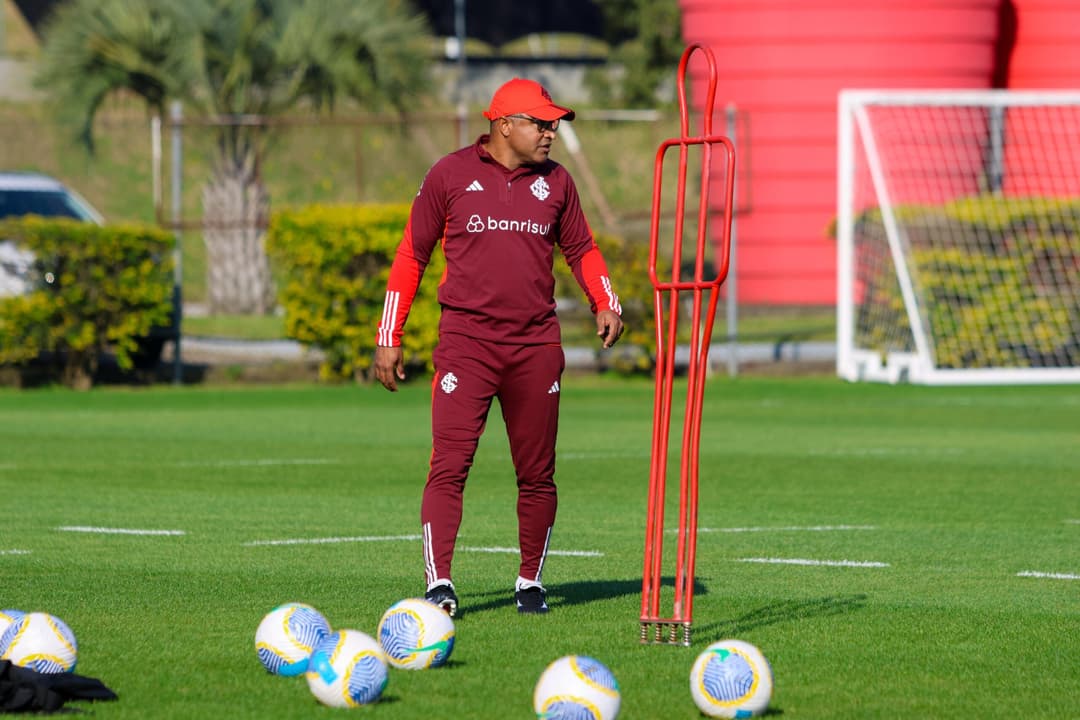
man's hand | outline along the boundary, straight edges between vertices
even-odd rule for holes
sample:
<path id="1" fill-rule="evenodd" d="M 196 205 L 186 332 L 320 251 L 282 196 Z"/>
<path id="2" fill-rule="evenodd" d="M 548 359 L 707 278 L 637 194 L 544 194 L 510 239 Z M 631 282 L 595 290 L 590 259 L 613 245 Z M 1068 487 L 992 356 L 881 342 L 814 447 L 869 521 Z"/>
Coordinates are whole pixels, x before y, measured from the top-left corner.
<path id="1" fill-rule="evenodd" d="M 373 368 L 375 378 L 387 389 L 392 392 L 397 391 L 396 379 L 405 380 L 403 361 L 403 354 L 400 347 L 389 347 L 377 346 L 374 353 Z"/>
<path id="2" fill-rule="evenodd" d="M 621 336 L 624 330 L 624 326 L 620 317 L 617 313 L 611 310 L 604 310 L 596 314 L 596 321 L 598 330 L 597 334 L 603 341 L 603 348 L 609 348 L 615 344 Z"/>

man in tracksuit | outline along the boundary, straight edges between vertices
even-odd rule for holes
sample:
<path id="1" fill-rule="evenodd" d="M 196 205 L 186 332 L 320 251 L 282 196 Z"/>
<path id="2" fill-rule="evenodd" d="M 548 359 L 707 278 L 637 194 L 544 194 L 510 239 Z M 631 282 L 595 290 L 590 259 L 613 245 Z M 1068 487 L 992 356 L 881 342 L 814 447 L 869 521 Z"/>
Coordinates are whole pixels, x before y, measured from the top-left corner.
<path id="1" fill-rule="evenodd" d="M 520 565 L 514 593 L 519 613 L 545 613 L 548 609 L 541 578 L 557 507 L 554 471 L 561 374 L 565 366 L 554 300 L 553 254 L 556 244 L 590 301 L 603 347 L 611 347 L 623 333 L 619 301 L 612 288 L 606 265 L 582 212 L 576 188 L 568 172 L 548 156 L 560 122 L 574 119 L 573 110 L 554 104 L 548 92 L 536 82 L 515 78 L 497 89 L 485 114 L 491 130 L 469 146 L 440 159 L 428 172 L 415 199 L 391 269 L 373 364 L 374 376 L 391 392 L 404 377 L 401 340 L 410 307 L 433 250 L 441 242 L 447 266 L 438 291 L 441 315 L 432 394 L 433 452 L 420 510 L 428 598 L 455 616 L 458 600 L 451 577 L 451 563 L 461 519 L 463 489 L 494 396 L 499 398 L 517 477 Z"/>

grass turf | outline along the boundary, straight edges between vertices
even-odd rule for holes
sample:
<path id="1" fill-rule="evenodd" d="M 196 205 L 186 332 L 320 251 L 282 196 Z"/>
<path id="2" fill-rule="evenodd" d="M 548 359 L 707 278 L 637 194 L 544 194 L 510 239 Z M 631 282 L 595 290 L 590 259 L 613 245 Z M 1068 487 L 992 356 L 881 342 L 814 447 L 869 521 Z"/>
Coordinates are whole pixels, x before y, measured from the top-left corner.
<path id="1" fill-rule="evenodd" d="M 776 672 L 772 712 L 788 718 L 1075 717 L 1080 656 L 1080 592 L 1080 503 L 1080 387 L 936 388 L 851 385 L 828 379 L 714 379 L 707 388 L 702 439 L 700 532 L 693 648 L 638 645 L 640 578 L 651 425 L 651 382 L 567 376 L 564 387 L 559 469 L 560 513 L 551 549 L 603 553 L 599 556 L 550 556 L 545 571 L 552 613 L 544 617 L 518 617 L 510 598 L 517 556 L 483 550 L 516 546 L 515 494 L 505 435 L 496 407 L 470 477 L 454 574 L 463 605 L 450 665 L 430 672 L 393 671 L 382 702 L 366 711 L 385 719 L 530 717 L 532 686 L 548 662 L 569 652 L 592 655 L 611 667 L 622 687 L 624 720 L 699 717 L 688 691 L 689 665 L 708 641 L 738 636 L 761 647 Z M 0 392 L 0 488 L 6 511 L 0 530 L 0 607 L 53 612 L 71 625 L 80 643 L 79 673 L 101 678 L 121 700 L 91 706 L 98 718 L 300 718 L 337 716 L 314 701 L 303 680 L 268 676 L 256 660 L 253 637 L 262 615 L 284 601 L 309 602 L 335 625 L 373 633 L 383 611 L 395 601 L 423 590 L 419 540 L 250 545 L 264 540 L 377 537 L 418 534 L 418 505 L 429 453 L 426 383 L 419 380 L 395 395 L 365 387 L 210 388 Z M 184 535 L 142 536 L 60 531 L 62 525 L 184 531 Z M 753 562 L 748 559 L 876 562 L 886 567 L 836 567 Z M 1028 570 L 1063 575 L 1065 579 L 1017 576 Z"/>

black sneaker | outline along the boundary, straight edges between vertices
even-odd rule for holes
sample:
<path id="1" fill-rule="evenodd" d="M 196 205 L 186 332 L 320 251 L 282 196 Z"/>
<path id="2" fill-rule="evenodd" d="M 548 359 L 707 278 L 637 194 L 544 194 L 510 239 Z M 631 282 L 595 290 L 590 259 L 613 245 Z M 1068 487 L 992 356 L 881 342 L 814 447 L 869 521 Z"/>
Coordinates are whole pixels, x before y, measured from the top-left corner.
<path id="1" fill-rule="evenodd" d="M 546 592 L 542 587 L 534 586 L 521 589 L 515 592 L 515 598 L 518 612 L 522 614 L 543 614 L 549 611 L 546 601 Z"/>
<path id="2" fill-rule="evenodd" d="M 425 594 L 425 599 L 437 605 L 447 613 L 451 617 L 455 617 L 457 613 L 458 603 L 458 599 L 452 586 L 448 584 L 440 584 L 429 590 Z"/>

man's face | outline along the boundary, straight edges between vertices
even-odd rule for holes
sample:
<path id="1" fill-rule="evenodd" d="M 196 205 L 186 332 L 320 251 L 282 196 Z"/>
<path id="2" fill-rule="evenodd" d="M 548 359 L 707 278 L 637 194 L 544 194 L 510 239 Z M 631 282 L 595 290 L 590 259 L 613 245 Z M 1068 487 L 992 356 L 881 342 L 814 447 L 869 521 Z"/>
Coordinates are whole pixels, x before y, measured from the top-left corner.
<path id="1" fill-rule="evenodd" d="M 545 162 L 548 158 L 559 124 L 558 120 L 552 122 L 540 120 L 523 115 L 516 115 L 505 118 L 511 125 L 509 139 L 510 146 L 519 160 L 523 164 L 539 164 Z"/>

